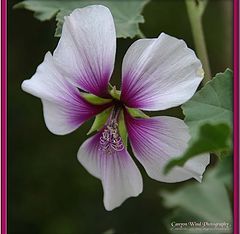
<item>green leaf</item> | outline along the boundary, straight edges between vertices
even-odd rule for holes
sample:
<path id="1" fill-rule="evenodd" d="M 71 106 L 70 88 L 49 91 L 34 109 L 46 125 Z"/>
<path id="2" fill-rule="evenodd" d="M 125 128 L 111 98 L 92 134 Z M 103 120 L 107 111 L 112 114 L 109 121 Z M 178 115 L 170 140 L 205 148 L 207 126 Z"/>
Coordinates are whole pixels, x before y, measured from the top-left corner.
<path id="1" fill-rule="evenodd" d="M 142 111 L 138 109 L 132 108 L 130 108 L 126 107 L 131 116 L 138 118 L 151 118 Z"/>
<path id="2" fill-rule="evenodd" d="M 56 37 L 60 37 L 62 32 L 62 29 L 64 21 L 64 16 L 71 15 L 69 14 L 73 11 L 65 9 L 61 9 L 60 12 L 59 10 L 56 16 L 56 28 L 54 36 Z"/>
<path id="3" fill-rule="evenodd" d="M 231 142 L 232 122 L 232 87 L 233 75 L 231 70 L 227 69 L 224 73 L 219 73 L 198 92 L 186 103 L 182 107 L 185 117 L 185 122 L 189 127 L 192 138 L 187 149 L 183 155 L 170 161 L 165 168 L 165 173 L 175 166 L 183 166 L 185 162 L 191 158 L 203 153 L 212 152 L 222 157 L 223 157 L 230 152 L 231 148 L 230 140 Z"/>
<path id="4" fill-rule="evenodd" d="M 100 105 L 109 103 L 113 100 L 112 99 L 108 99 L 102 98 L 92 94 L 88 93 L 82 93 L 81 91 L 81 94 L 84 98 L 86 100 L 90 103 L 96 105 Z"/>
<path id="5" fill-rule="evenodd" d="M 179 222 L 199 221 L 204 222 L 227 222 L 232 223 L 232 211 L 230 199 L 228 192 L 226 188 L 226 183 L 230 186 L 232 179 L 232 170 L 232 157 L 225 157 L 223 161 L 218 161 L 217 165 L 213 168 L 207 171 L 207 172 L 202 183 L 193 183 L 187 184 L 174 191 L 165 191 L 160 194 L 163 199 L 163 203 L 165 207 L 173 209 L 173 213 L 170 214 L 166 223 L 169 227 L 172 221 Z M 211 230 L 211 233 L 222 233 L 218 230 Z M 224 233 L 232 233 L 231 230 L 223 232 L 223 234 Z M 191 232 L 186 230 L 184 233 L 193 233 L 193 231 Z M 175 233 L 172 229 L 171 233 Z"/>
<path id="6" fill-rule="evenodd" d="M 88 132 L 87 135 L 88 135 L 95 131 L 98 131 L 103 128 L 108 119 L 112 109 L 112 107 L 111 107 L 107 109 L 100 113 L 101 114 L 96 115 L 94 122 L 92 126 Z"/>
<path id="7" fill-rule="evenodd" d="M 15 6 L 14 4 L 14 9 L 16 9 L 23 8 L 34 12 L 34 17 L 41 21 L 44 21 L 49 20 L 55 16 L 59 10 L 58 6 L 57 1 L 36 1 L 32 0 L 34 1 L 25 1 L 18 3 Z"/>
<path id="8" fill-rule="evenodd" d="M 23 8 L 34 12 L 34 16 L 38 19 L 42 21 L 49 20 L 55 16 L 56 16 L 57 26 L 55 36 L 60 36 L 64 19 L 64 16 L 69 15 L 74 9 L 79 8 L 85 7 L 89 5 L 103 5 L 109 8 L 113 16 L 115 22 L 117 34 L 117 38 L 125 38 L 130 37 L 132 38 L 137 35 L 142 35 L 139 27 L 139 23 L 144 23 L 144 19 L 141 13 L 144 7 L 150 0 L 137 0 L 129 1 L 125 0 L 119 1 L 107 0 L 103 1 L 97 0 L 55 0 L 51 1 L 43 0 L 25 0 L 15 5 L 14 8 Z"/>
<path id="9" fill-rule="evenodd" d="M 226 157 L 219 161 L 217 165 L 217 169 L 214 170 L 214 176 L 226 186 L 232 189 L 232 185 L 233 181 L 232 176 L 233 178 L 233 156 L 232 154 L 227 157 Z"/>
<path id="10" fill-rule="evenodd" d="M 193 140 L 190 145 L 186 152 L 181 156 L 170 161 L 165 167 L 165 173 L 166 173 L 175 166 L 183 166 L 187 160 L 201 154 L 209 152 L 215 153 L 218 152 L 226 152 L 230 151 L 230 145 L 229 138 L 230 140 L 231 131 L 228 125 L 223 123 L 224 124 L 218 124 L 214 125 L 210 124 L 205 124 L 200 127 L 200 131 L 197 139 Z"/>
<path id="11" fill-rule="evenodd" d="M 126 127 L 124 117 L 123 111 L 122 110 L 119 116 L 118 125 L 119 133 L 123 142 L 123 143 L 127 149 L 127 142 L 128 136 Z"/>
<path id="12" fill-rule="evenodd" d="M 219 73 L 189 100 L 189 101 L 182 105 L 182 109 L 185 116 L 184 120 L 190 129 L 191 136 L 194 137 L 198 134 L 200 126 L 206 123 L 210 123 L 214 124 L 221 123 L 227 123 L 231 128 L 232 124 L 232 96 L 233 74 L 230 69 L 226 69 L 225 73 Z"/>

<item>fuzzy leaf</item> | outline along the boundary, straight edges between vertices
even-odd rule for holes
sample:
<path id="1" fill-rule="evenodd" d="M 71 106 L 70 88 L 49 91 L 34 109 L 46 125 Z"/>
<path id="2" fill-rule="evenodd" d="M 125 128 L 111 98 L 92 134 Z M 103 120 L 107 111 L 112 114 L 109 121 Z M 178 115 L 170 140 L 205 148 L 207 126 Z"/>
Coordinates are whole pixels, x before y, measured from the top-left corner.
<path id="1" fill-rule="evenodd" d="M 88 135 L 95 131 L 98 131 L 103 128 L 108 119 L 112 109 L 112 107 L 110 107 L 99 114 L 97 115 L 96 116 L 92 126 L 88 132 L 87 135 Z"/>
<path id="2" fill-rule="evenodd" d="M 122 38 L 133 37 L 137 35 L 142 35 L 139 27 L 139 23 L 144 23 L 144 19 L 141 13 L 144 7 L 148 2 L 150 0 L 136 0 L 130 1 L 124 0 L 120 1 L 104 0 L 105 1 L 97 0 L 52 0 L 25 0 L 15 5 L 14 8 L 23 8 L 34 12 L 34 16 L 41 21 L 48 20 L 56 16 L 57 26 L 55 36 L 60 36 L 64 19 L 64 16 L 69 15 L 74 9 L 79 8 L 85 7 L 89 5 L 103 5 L 109 8 L 113 16 L 116 25 L 117 37 Z"/>
<path id="3" fill-rule="evenodd" d="M 232 100 L 233 96 L 232 92 L 233 78 L 233 74 L 230 69 L 226 69 L 225 73 L 219 73 L 189 100 L 189 101 L 182 105 L 183 112 L 185 116 L 184 120 L 189 127 L 192 137 L 194 137 L 198 134 L 200 126 L 206 123 L 210 123 L 214 124 L 221 123 L 225 123 L 232 127 Z"/>
<path id="4" fill-rule="evenodd" d="M 59 10 L 58 6 L 57 1 L 36 1 L 32 0 L 34 1 L 23 1 L 14 5 L 14 9 L 16 9 L 23 8 L 34 12 L 34 17 L 41 21 L 44 21 L 52 19 L 57 13 Z"/>

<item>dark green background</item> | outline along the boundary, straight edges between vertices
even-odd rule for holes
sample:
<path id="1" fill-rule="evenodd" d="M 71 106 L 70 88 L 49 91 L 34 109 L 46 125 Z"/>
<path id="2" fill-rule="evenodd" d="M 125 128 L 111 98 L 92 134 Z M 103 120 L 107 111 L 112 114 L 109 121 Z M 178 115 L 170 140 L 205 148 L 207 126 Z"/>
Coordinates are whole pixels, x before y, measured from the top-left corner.
<path id="1" fill-rule="evenodd" d="M 38 64 L 42 62 L 44 55 L 47 51 L 53 51 L 59 39 L 53 37 L 55 29 L 55 21 L 41 22 L 32 17 L 32 13 L 24 10 L 12 10 L 13 5 L 18 2 L 11 0 L 8 4 L 8 222 L 9 234 L 17 233 L 32 234 L 100 234 L 110 229 L 120 234 L 168 234 L 164 224 L 164 218 L 173 211 L 163 207 L 162 200 L 157 193 L 162 190 L 172 190 L 187 183 L 198 183 L 193 180 L 182 183 L 174 184 L 159 183 L 148 178 L 140 166 L 144 179 L 144 192 L 138 197 L 129 199 L 120 207 L 111 212 L 104 211 L 102 197 L 102 189 L 100 181 L 88 174 L 78 161 L 76 155 L 80 146 L 86 138 L 86 134 L 91 125 L 87 123 L 75 132 L 65 136 L 56 136 L 49 132 L 45 126 L 42 114 L 42 109 L 40 100 L 22 91 L 20 86 L 23 80 L 29 78 L 33 75 Z M 204 27 L 211 66 L 212 74 L 223 71 L 228 67 L 232 68 L 232 21 L 231 0 L 212 0 L 207 7 L 204 17 Z M 190 48 L 194 48 L 190 26 L 183 0 L 160 0 L 150 2 L 145 8 L 143 12 L 146 22 L 141 26 L 142 30 L 147 37 L 156 37 L 161 31 L 185 40 Z M 127 49 L 134 40 L 128 39 L 118 39 L 116 67 L 113 77 L 115 83 L 119 84 L 120 78 L 121 61 Z M 180 109 L 176 108 L 158 114 L 174 115 L 182 118 Z"/>

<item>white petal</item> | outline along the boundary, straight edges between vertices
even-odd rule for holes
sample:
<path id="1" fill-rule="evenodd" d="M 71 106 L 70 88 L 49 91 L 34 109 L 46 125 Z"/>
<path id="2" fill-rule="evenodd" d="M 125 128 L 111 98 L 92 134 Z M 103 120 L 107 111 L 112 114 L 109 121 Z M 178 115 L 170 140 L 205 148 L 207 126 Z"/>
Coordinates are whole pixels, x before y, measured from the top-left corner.
<path id="1" fill-rule="evenodd" d="M 127 126 L 129 135 L 129 139 L 134 153 L 136 157 L 141 163 L 150 177 L 158 181 L 171 183 L 183 181 L 194 177 L 196 180 L 201 181 L 203 172 L 204 172 L 206 167 L 209 163 L 209 154 L 200 155 L 190 160 L 182 167 L 175 167 L 165 176 L 163 172 L 166 165 L 170 160 L 181 155 L 186 150 L 188 141 L 190 137 L 188 132 L 188 128 L 182 120 L 176 118 L 163 116 L 146 119 L 134 119 L 128 115 L 127 120 Z"/>
<path id="2" fill-rule="evenodd" d="M 86 91 L 99 96 L 104 96 L 106 93 L 108 85 L 114 66 L 116 47 L 116 35 L 114 23 L 111 13 L 106 7 L 98 5 L 93 5 L 84 8 L 75 10 L 67 17 L 65 17 L 65 21 L 63 26 L 62 33 L 59 43 L 53 55 L 59 65 L 75 85 Z"/>
<path id="3" fill-rule="evenodd" d="M 100 132 L 83 143 L 79 150 L 78 155 L 78 159 L 83 166 L 87 169 L 89 173 L 102 180 L 102 183 L 104 191 L 104 205 L 107 210 L 111 210 L 121 205 L 127 198 L 132 197 L 138 196 L 142 191 L 143 184 L 141 175 L 137 167 L 132 159 L 128 153 L 125 149 L 119 152 L 109 155 L 99 149 Z"/>
<path id="4" fill-rule="evenodd" d="M 25 80 L 22 84 L 22 89 L 27 92 L 33 95 L 42 99 L 44 116 L 46 124 L 49 130 L 55 134 L 63 135 L 73 131 L 81 125 L 85 121 L 93 116 L 98 113 L 106 107 L 102 106 L 94 106 L 87 102 L 81 97 L 79 92 L 60 72 L 57 66 L 55 65 L 51 54 L 48 52 L 45 56 L 43 63 L 39 65 L 36 72 L 31 79 Z"/>
<path id="5" fill-rule="evenodd" d="M 102 162 L 103 177 L 102 180 L 104 192 L 104 204 L 107 210 L 111 210 L 121 205 L 123 201 L 130 197 L 135 197 L 139 195 L 142 191 L 142 178 L 140 173 L 138 169 L 130 156 L 127 151 L 121 151 L 111 157 L 105 156 Z"/>
<path id="6" fill-rule="evenodd" d="M 185 42 L 162 33 L 157 39 L 141 39 L 136 41 L 129 49 L 124 57 L 122 70 L 123 74 L 122 81 L 122 96 L 121 98 L 128 106 L 145 110 L 162 110 L 182 104 L 192 97 L 198 86 L 203 78 L 203 74 L 201 62 L 197 58 L 194 52 L 188 48 Z"/>

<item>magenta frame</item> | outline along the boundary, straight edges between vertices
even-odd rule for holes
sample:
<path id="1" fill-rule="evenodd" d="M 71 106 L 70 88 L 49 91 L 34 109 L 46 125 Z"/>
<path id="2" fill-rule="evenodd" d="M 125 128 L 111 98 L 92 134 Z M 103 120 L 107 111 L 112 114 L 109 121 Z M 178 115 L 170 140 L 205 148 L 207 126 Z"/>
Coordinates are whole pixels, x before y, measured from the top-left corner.
<path id="1" fill-rule="evenodd" d="M 2 51 L 1 58 L 1 233 L 3 234 L 7 234 L 7 2 L 6 0 L 2 0 L 1 3 L 1 53 Z"/>
<path id="2" fill-rule="evenodd" d="M 2 50 L 1 59 L 1 208 L 1 234 L 7 234 L 7 0 L 1 0 L 1 52 Z M 239 47 L 239 0 L 233 0 L 234 7 L 233 11 L 234 27 L 234 49 L 233 53 L 234 57 L 234 118 L 233 122 L 234 126 L 234 167 L 233 165 L 234 185 L 233 189 L 234 191 L 234 207 L 233 211 L 234 215 L 233 221 L 234 233 L 232 234 L 239 234 L 239 52 L 240 54 Z"/>
<path id="3" fill-rule="evenodd" d="M 234 52 L 233 50 L 234 58 L 234 117 L 233 121 L 234 131 L 234 163 L 233 167 L 234 171 L 233 176 L 234 174 L 234 184 L 233 182 L 234 188 L 233 186 L 234 195 L 233 193 L 234 199 L 234 204 L 233 213 L 234 215 L 233 220 L 234 234 L 239 234 L 239 77 L 239 52 L 240 54 L 239 47 L 239 0 L 234 0 L 233 18 L 234 20 Z"/>

